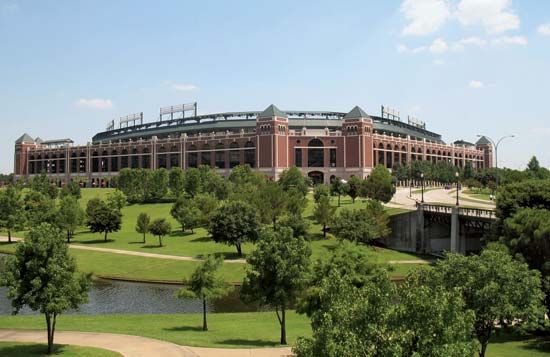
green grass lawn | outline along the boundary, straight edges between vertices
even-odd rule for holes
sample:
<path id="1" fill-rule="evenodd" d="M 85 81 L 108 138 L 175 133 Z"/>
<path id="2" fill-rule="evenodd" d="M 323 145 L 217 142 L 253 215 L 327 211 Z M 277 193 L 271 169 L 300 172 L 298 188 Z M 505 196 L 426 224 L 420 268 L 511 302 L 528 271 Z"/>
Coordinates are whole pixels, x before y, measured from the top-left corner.
<path id="1" fill-rule="evenodd" d="M 133 315 L 63 315 L 58 320 L 58 330 L 116 333 L 141 336 L 164 340 L 182 345 L 207 347 L 238 348 L 272 347 L 278 346 L 279 330 L 278 322 L 274 312 L 259 312 L 255 313 L 217 313 L 208 315 L 209 331 L 205 332 L 201 331 L 201 314 L 169 314 Z M 517 336 L 502 334 L 493 338 L 490 343 L 486 355 L 490 357 L 537 357 L 550 356 L 550 340 L 546 338 L 539 338 L 531 336 Z M 287 313 L 287 326 L 288 342 L 291 346 L 299 336 L 311 336 L 310 320 L 291 311 Z M 4 328 L 27 329 L 44 329 L 43 316 L 0 316 L 0 325 Z"/>
<path id="2" fill-rule="evenodd" d="M 7 357 L 22 357 L 43 356 L 47 356 L 47 344 L 40 344 L 21 342 L 4 342 L 0 341 L 0 356 Z M 51 356 L 74 357 L 121 357 L 119 353 L 98 348 L 67 345 L 57 345 L 56 343 L 54 352 Z"/>
<path id="3" fill-rule="evenodd" d="M 488 201 L 493 202 L 490 198 L 491 193 L 492 191 L 488 189 L 477 189 L 471 188 L 473 189 L 466 189 L 461 192 L 465 193 L 473 198 Z"/>

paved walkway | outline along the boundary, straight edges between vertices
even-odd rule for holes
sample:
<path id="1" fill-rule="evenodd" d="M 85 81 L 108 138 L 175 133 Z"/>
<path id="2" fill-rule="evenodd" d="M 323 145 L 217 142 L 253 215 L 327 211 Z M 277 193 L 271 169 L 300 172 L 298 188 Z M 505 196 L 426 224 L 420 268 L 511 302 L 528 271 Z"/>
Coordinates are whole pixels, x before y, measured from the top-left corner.
<path id="1" fill-rule="evenodd" d="M 291 347 L 280 348 L 238 349 L 202 348 L 183 346 L 168 342 L 154 339 L 136 336 L 117 334 L 61 331 L 57 331 L 54 338 L 56 344 L 64 344 L 84 346 L 101 348 L 117 352 L 126 357 L 148 357 L 152 356 L 173 357 L 238 357 L 242 356 L 253 357 L 271 357 L 292 356 Z M 41 343 L 47 343 L 46 332 L 39 330 L 22 330 L 0 329 L 0 341 L 7 341 Z"/>
<path id="2" fill-rule="evenodd" d="M 421 193 L 414 193 L 419 188 L 413 188 L 413 192 L 412 197 L 409 196 L 410 191 L 408 187 L 399 187 L 397 190 L 389 205 L 387 206 L 396 207 L 400 207 L 410 209 L 415 209 L 416 202 L 420 202 L 421 198 Z M 454 205 L 456 202 L 456 191 L 446 190 L 442 188 L 430 190 L 425 190 L 424 195 L 424 201 L 427 203 L 437 203 Z M 473 206 L 485 209 L 494 209 L 494 203 L 476 199 L 460 193 L 460 197 L 468 198 L 468 201 L 463 201 L 462 204 L 466 206 Z"/>

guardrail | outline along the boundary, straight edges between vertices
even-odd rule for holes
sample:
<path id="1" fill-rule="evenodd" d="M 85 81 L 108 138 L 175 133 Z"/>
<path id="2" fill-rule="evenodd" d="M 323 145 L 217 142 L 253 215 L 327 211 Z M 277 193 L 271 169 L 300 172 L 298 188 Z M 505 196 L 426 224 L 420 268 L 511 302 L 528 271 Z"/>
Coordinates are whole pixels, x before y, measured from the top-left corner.
<path id="1" fill-rule="evenodd" d="M 491 219 L 496 219 L 496 214 L 494 210 L 478 208 L 467 208 L 458 206 L 458 212 L 459 216 L 474 217 L 478 218 Z M 452 214 L 455 207 L 446 205 L 430 204 L 423 204 L 422 207 L 424 211 L 428 212 L 446 214 Z"/>

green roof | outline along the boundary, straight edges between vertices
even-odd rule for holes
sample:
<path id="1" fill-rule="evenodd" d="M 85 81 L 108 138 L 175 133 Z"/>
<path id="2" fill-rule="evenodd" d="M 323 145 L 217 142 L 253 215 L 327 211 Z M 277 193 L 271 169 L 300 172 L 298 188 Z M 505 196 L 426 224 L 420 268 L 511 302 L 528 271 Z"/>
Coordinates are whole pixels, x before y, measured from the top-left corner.
<path id="1" fill-rule="evenodd" d="M 25 142 L 35 142 L 35 141 L 29 134 L 25 133 L 22 136 L 17 139 L 15 143 L 18 144 Z"/>
<path id="2" fill-rule="evenodd" d="M 476 145 L 489 145 L 493 144 L 484 136 L 480 136 L 482 137 L 476 142 Z"/>
<path id="3" fill-rule="evenodd" d="M 367 113 L 361 108 L 359 106 L 355 106 L 351 111 L 344 116 L 344 119 L 352 119 L 363 118 L 367 118 L 369 117 Z"/>
<path id="4" fill-rule="evenodd" d="M 258 116 L 263 118 L 276 117 L 287 118 L 287 115 L 277 108 L 275 105 L 272 104 L 264 110 L 264 111 Z"/>

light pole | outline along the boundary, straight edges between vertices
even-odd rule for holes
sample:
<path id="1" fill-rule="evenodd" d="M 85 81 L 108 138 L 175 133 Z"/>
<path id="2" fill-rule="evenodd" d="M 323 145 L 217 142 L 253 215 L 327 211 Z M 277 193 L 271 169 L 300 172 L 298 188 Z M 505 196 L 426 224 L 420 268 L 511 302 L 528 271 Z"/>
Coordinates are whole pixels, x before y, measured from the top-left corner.
<path id="1" fill-rule="evenodd" d="M 459 171 L 455 172 L 456 182 L 456 206 L 459 206 Z"/>
<path id="2" fill-rule="evenodd" d="M 495 149 L 495 158 L 496 178 L 496 190 L 498 190 L 499 183 L 498 162 L 498 148 L 500 144 L 504 139 L 509 138 L 513 138 L 516 136 L 514 135 L 508 135 L 501 137 L 495 144 L 495 141 L 488 136 L 484 135 L 479 135 L 479 134 L 476 136 L 480 137 L 484 137 L 488 139 L 493 145 Z"/>
<path id="3" fill-rule="evenodd" d="M 424 203 L 424 175 L 425 174 L 421 173 L 421 188 L 422 186 L 421 191 L 421 203 Z"/>

